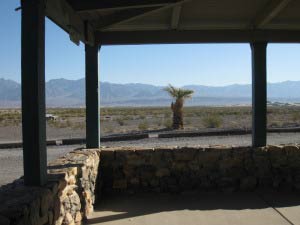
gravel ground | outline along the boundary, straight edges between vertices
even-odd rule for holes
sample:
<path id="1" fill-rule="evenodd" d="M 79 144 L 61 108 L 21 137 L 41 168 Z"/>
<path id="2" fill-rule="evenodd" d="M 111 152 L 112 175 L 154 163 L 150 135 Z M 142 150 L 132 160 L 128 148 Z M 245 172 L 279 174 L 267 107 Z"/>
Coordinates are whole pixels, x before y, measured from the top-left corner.
<path id="1" fill-rule="evenodd" d="M 64 128 L 57 128 L 47 125 L 46 135 L 48 140 L 56 139 L 73 138 L 80 138 L 85 137 L 85 129 L 74 129 L 70 127 Z M 15 142 L 20 142 L 22 139 L 22 128 L 19 124 L 19 126 L 8 126 L 6 127 L 0 126 L 0 143 Z"/>
<path id="2" fill-rule="evenodd" d="M 101 145 L 105 146 L 140 146 L 147 147 L 170 146 L 192 146 L 201 145 L 205 146 L 210 145 L 225 145 L 244 146 L 251 145 L 251 135 L 240 135 L 236 136 L 229 136 L 207 137 L 178 138 L 168 138 L 164 139 L 152 138 L 134 141 L 106 142 Z M 20 177 L 23 173 L 23 164 L 22 149 L 18 148 L 19 149 L 0 149 L 0 186 L 11 182 L 15 179 Z M 300 143 L 300 133 L 272 133 L 268 135 L 268 144 L 283 144 Z M 47 148 L 48 157 L 48 161 L 51 161 L 57 158 L 62 156 L 73 149 L 83 147 L 82 145 L 70 145 L 68 146 L 52 146 Z"/>

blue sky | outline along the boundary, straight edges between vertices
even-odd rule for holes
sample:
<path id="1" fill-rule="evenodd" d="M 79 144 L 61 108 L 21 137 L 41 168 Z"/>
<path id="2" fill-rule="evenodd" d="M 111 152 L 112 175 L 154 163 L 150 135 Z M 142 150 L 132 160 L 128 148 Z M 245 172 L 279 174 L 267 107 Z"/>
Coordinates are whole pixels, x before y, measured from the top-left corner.
<path id="1" fill-rule="evenodd" d="M 101 48 L 99 60 L 100 80 L 117 83 L 145 83 L 159 85 L 165 85 L 169 83 L 179 86 L 189 84 L 197 84 L 219 86 L 236 83 L 243 84 L 251 82 L 251 67 L 250 48 L 248 44 L 207 44 L 203 45 L 152 45 L 130 46 L 105 46 Z M 70 41 L 67 34 L 51 22 L 46 19 L 46 80 L 58 78 L 77 79 L 84 77 L 84 45 L 77 46 Z M 0 3 L 0 26 L 2 30 L 0 38 L 0 78 L 12 79 L 20 82 L 20 11 L 16 12 L 13 10 L 20 5 L 18 0 L 2 0 Z M 270 44 L 268 47 L 268 82 L 278 82 L 288 80 L 300 80 L 300 45 L 288 45 Z"/>

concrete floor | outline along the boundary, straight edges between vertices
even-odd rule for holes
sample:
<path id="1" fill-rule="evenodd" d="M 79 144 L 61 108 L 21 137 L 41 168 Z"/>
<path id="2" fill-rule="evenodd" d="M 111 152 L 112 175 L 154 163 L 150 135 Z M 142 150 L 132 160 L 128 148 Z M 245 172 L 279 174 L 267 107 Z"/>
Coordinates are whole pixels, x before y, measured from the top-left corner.
<path id="1" fill-rule="evenodd" d="M 300 198 L 299 194 L 289 194 L 269 193 L 265 194 L 251 193 L 235 193 L 231 194 L 219 193 L 187 193 L 178 195 L 164 194 L 138 194 L 130 196 L 113 196 L 102 200 L 99 205 L 95 208 L 95 212 L 88 218 L 87 224 L 116 225 L 195 225 L 201 224 L 210 225 L 279 225 L 300 224 Z"/>

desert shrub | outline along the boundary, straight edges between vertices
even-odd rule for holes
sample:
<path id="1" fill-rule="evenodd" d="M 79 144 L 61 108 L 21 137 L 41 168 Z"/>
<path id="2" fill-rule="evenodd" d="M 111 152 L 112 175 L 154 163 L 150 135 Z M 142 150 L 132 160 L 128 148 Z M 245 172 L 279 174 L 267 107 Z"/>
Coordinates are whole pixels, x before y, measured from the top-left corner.
<path id="1" fill-rule="evenodd" d="M 273 121 L 275 122 L 270 123 L 269 127 L 280 127 L 283 125 L 279 122 L 277 121 Z"/>
<path id="2" fill-rule="evenodd" d="M 54 127 L 59 128 L 63 128 L 72 127 L 72 122 L 69 120 L 49 120 L 51 121 L 47 121 L 48 125 Z"/>
<path id="3" fill-rule="evenodd" d="M 161 119 L 158 119 L 156 122 L 156 124 L 158 127 L 162 126 L 163 122 Z"/>
<path id="4" fill-rule="evenodd" d="M 144 115 L 140 115 L 139 118 L 143 120 L 147 117 Z"/>
<path id="5" fill-rule="evenodd" d="M 166 112 L 165 114 L 164 112 L 164 118 L 170 118 L 171 117 L 171 113 Z"/>
<path id="6" fill-rule="evenodd" d="M 125 121 L 126 120 L 133 120 L 133 116 L 131 116 L 127 115 L 123 117 Z"/>
<path id="7" fill-rule="evenodd" d="M 222 120 L 220 116 L 212 114 L 213 115 L 209 115 L 203 118 L 202 117 L 202 121 L 205 127 L 208 128 L 217 128 L 221 126 L 223 121 Z"/>
<path id="8" fill-rule="evenodd" d="M 300 112 L 294 112 L 292 115 L 292 120 L 295 122 L 300 120 Z"/>
<path id="9" fill-rule="evenodd" d="M 63 109 L 57 108 L 50 108 L 52 109 L 47 109 L 47 113 L 54 114 L 63 119 L 71 117 L 84 117 L 85 115 L 85 109 L 83 108 L 67 108 Z"/>
<path id="10" fill-rule="evenodd" d="M 138 128 L 140 130 L 147 130 L 149 127 L 149 125 L 147 121 L 141 121 L 143 122 L 139 123 Z"/>
<path id="11" fill-rule="evenodd" d="M 168 129 L 171 129 L 172 127 L 172 120 L 170 119 L 168 119 L 164 121 L 164 127 Z"/>
<path id="12" fill-rule="evenodd" d="M 80 130 L 85 128 L 86 126 L 85 122 L 77 122 L 73 124 L 72 127 L 74 129 L 79 129 Z"/>
<path id="13" fill-rule="evenodd" d="M 113 133 L 114 131 L 113 127 L 109 125 L 108 125 L 104 127 L 104 133 Z"/>
<path id="14" fill-rule="evenodd" d="M 186 119 L 184 122 L 185 124 L 190 125 L 191 124 L 191 120 L 190 119 Z"/>
<path id="15" fill-rule="evenodd" d="M 118 118 L 116 119 L 117 123 L 121 126 L 124 126 L 125 124 L 125 123 L 124 119 L 120 118 Z"/>
<path id="16" fill-rule="evenodd" d="M 21 121 L 21 113 L 19 111 L 13 110 L 10 111 L 6 110 L 2 110 L 4 111 L 0 111 L 0 125 L 4 127 L 9 126 L 18 126 Z"/>

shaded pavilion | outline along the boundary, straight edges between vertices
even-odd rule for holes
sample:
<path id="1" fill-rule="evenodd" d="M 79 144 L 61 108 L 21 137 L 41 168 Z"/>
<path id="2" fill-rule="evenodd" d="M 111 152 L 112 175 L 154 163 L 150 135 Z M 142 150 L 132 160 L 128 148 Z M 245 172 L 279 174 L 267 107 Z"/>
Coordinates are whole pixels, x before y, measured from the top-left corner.
<path id="1" fill-rule="evenodd" d="M 77 44 L 81 42 L 85 44 L 86 78 L 86 148 L 98 148 L 100 135 L 99 123 L 98 52 L 102 45 L 160 44 L 203 43 L 249 43 L 252 51 L 252 105 L 253 109 L 252 124 L 252 143 L 254 147 L 266 145 L 266 48 L 268 43 L 300 43 L 300 1 L 295 0 L 146 0 L 21 0 L 22 20 L 22 51 L 21 55 L 22 79 L 22 115 L 24 170 L 25 185 L 44 185 L 47 179 L 45 101 L 45 20 L 46 16 L 70 35 L 70 40 Z"/>

